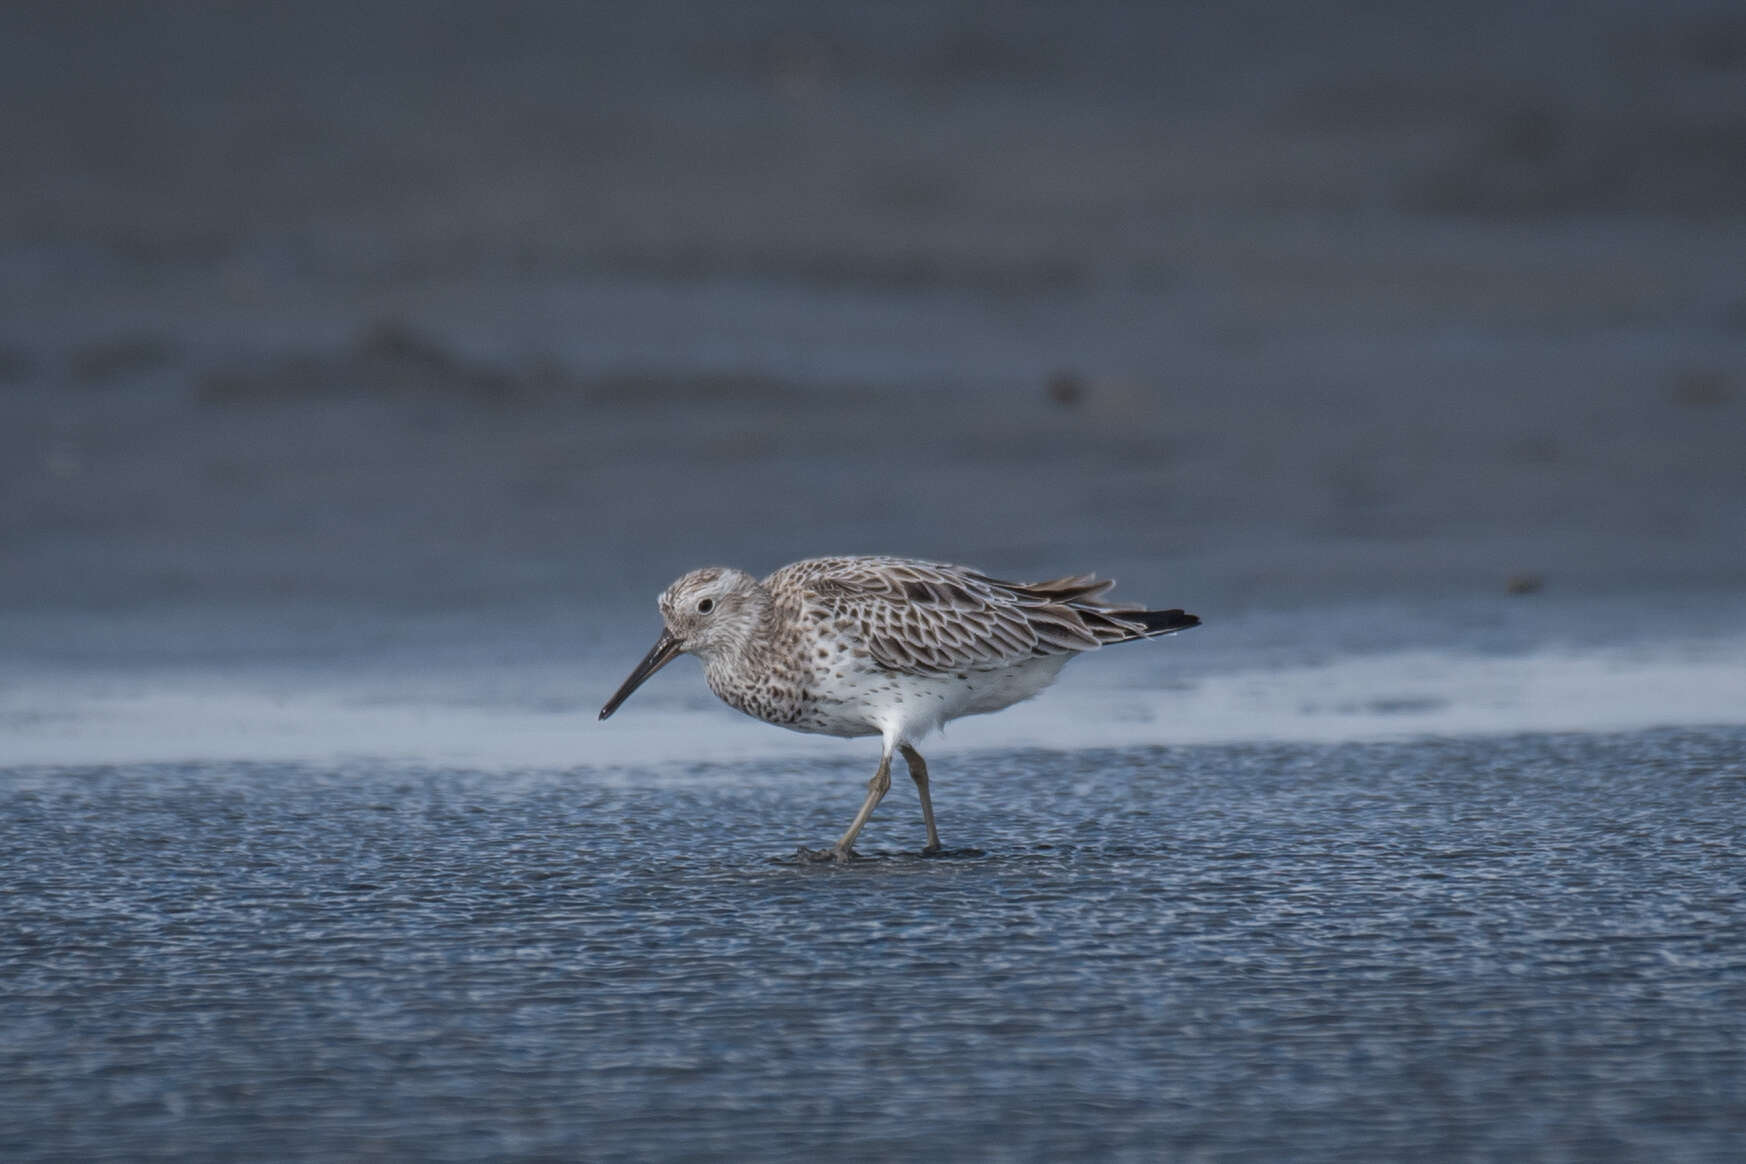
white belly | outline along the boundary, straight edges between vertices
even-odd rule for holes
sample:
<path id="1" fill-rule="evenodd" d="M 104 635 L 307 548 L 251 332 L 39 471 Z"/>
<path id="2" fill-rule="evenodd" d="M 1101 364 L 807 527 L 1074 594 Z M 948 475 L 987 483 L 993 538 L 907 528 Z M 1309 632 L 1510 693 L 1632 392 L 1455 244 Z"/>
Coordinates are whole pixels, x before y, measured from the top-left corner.
<path id="1" fill-rule="evenodd" d="M 840 677 L 832 676 L 817 685 L 807 712 L 791 726 L 798 730 L 840 736 L 891 734 L 900 740 L 915 741 L 955 718 L 998 711 L 1038 694 L 1053 681 L 1070 656 L 1063 654 L 1032 659 L 1009 667 L 936 676 L 920 676 L 869 669 L 847 671 Z"/>

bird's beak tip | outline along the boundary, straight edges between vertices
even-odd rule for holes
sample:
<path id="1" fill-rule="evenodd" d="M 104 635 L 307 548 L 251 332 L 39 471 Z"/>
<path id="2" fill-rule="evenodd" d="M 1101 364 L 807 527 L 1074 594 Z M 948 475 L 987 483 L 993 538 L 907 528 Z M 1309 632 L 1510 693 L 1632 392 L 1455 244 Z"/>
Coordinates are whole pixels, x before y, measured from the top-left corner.
<path id="1" fill-rule="evenodd" d="M 664 629 L 654 647 L 603 707 L 598 716 L 598 720 L 603 721 L 613 714 L 632 692 L 648 678 L 682 652 L 679 641 Z"/>

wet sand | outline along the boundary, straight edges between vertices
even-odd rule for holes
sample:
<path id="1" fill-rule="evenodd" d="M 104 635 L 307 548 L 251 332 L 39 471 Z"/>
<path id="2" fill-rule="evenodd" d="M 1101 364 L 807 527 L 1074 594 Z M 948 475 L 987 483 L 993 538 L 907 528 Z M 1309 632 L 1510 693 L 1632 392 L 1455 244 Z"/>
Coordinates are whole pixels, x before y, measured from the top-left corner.
<path id="1" fill-rule="evenodd" d="M 13 1160 L 426 1158 L 885 1158 L 916 1153 L 983 1159 L 1399 1160 L 1403 1157 L 1732 1160 L 1742 1111 L 1741 734 L 1737 729 L 1334 746 L 1264 745 L 991 753 L 936 769 L 935 801 L 954 859 L 922 860 L 914 796 L 899 788 L 864 838 L 865 860 L 843 868 L 785 863 L 794 846 L 834 834 L 864 772 L 848 761 L 648 768 L 614 778 L 587 767 L 515 771 L 252 764 L 149 765 L 7 773 L 0 827 L 9 935 L 1 945 L 0 1140 Z"/>

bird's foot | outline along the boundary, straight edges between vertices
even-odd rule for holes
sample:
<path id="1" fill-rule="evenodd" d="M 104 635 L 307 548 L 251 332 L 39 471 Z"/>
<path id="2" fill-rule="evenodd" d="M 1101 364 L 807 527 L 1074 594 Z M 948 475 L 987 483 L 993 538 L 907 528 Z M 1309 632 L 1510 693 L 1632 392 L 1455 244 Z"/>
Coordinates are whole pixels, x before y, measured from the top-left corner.
<path id="1" fill-rule="evenodd" d="M 802 846 L 795 855 L 798 860 L 808 863 L 826 863 L 845 864 L 860 856 L 851 849 L 836 848 L 824 849 L 809 849 Z"/>

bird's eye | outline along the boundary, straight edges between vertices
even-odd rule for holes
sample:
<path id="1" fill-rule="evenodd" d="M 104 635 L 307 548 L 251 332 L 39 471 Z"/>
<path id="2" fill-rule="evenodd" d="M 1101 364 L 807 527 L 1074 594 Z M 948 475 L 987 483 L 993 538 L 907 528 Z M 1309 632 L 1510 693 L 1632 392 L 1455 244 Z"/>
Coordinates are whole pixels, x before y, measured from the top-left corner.
<path id="1" fill-rule="evenodd" d="M 699 613 L 706 614 L 710 613 L 713 609 L 715 604 L 713 598 L 704 598 L 699 601 L 696 608 Z"/>

